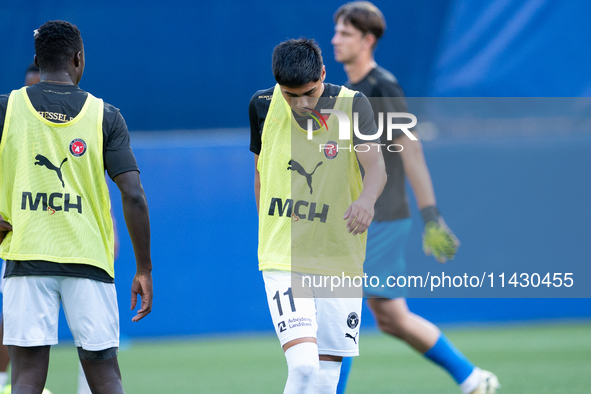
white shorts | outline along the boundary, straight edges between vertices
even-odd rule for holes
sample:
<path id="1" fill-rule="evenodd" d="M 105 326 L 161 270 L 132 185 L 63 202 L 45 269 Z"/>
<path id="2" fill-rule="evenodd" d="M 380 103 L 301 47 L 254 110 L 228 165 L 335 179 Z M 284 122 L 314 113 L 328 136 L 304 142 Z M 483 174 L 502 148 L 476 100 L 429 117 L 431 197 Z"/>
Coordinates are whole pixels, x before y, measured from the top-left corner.
<path id="1" fill-rule="evenodd" d="M 97 351 L 119 346 L 119 318 L 115 284 L 102 282 L 90 279 L 60 276 L 15 276 L 6 278 L 4 285 L 3 305 L 4 323 L 4 344 L 25 347 L 52 345 L 58 344 L 58 324 L 60 301 L 63 306 L 66 318 L 76 346 L 89 351 Z"/>
<path id="2" fill-rule="evenodd" d="M 264 270 L 263 275 L 268 303 L 276 333 L 282 346 L 293 340 L 306 337 L 316 337 L 320 355 L 328 355 L 348 357 L 358 356 L 359 352 L 358 340 L 362 303 L 362 298 L 294 298 L 291 291 L 291 273 L 286 271 L 270 270 Z"/>

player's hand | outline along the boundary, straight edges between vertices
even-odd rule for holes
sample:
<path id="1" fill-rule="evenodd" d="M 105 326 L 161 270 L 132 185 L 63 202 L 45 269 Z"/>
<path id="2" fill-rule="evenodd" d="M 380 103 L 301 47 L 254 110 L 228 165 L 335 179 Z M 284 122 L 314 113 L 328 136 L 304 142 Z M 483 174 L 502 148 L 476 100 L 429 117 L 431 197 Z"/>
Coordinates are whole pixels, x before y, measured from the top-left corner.
<path id="1" fill-rule="evenodd" d="M 448 260 L 453 259 L 460 245 L 459 241 L 453 232 L 449 229 L 441 216 L 439 216 L 437 221 L 428 221 L 425 225 L 425 229 L 423 235 L 423 250 L 427 256 L 433 255 L 439 263 L 444 263 Z"/>
<path id="2" fill-rule="evenodd" d="M 357 200 L 354 201 L 348 208 L 343 218 L 347 223 L 348 232 L 356 235 L 365 232 L 372 222 L 374 215 L 374 211 L 375 197 L 367 196 L 362 193 Z"/>
<path id="3" fill-rule="evenodd" d="M 9 223 L 2 219 L 0 219 L 0 243 L 2 243 L 3 239 L 4 239 L 8 232 L 12 231 L 12 227 Z"/>
<path id="4" fill-rule="evenodd" d="M 135 309 L 137 302 L 137 296 L 140 295 L 141 299 L 141 308 L 137 311 L 137 315 L 132 318 L 132 322 L 136 322 L 140 320 L 150 313 L 152 308 L 153 292 L 152 278 L 151 273 L 136 273 L 131 286 L 131 310 Z"/>

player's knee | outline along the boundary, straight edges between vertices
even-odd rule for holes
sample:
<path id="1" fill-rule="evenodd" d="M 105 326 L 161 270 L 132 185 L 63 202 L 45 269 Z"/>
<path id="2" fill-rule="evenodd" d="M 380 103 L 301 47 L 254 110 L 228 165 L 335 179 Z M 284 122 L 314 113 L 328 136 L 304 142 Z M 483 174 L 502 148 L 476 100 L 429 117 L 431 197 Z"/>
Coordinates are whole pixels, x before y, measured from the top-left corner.
<path id="1" fill-rule="evenodd" d="M 289 368 L 289 373 L 293 373 L 305 378 L 317 376 L 319 368 L 318 363 L 310 362 L 302 362 Z"/>
<path id="2" fill-rule="evenodd" d="M 113 347 L 106 349 L 98 351 L 92 351 L 86 350 L 80 347 L 77 348 L 80 359 L 86 361 L 95 362 L 107 360 L 117 356 L 118 352 L 118 347 Z"/>
<path id="3" fill-rule="evenodd" d="M 318 349 L 316 343 L 304 343 L 293 346 L 285 352 L 288 366 L 288 380 L 304 387 L 313 382 L 317 379 L 319 368 Z"/>
<path id="4" fill-rule="evenodd" d="M 294 365 L 289 366 L 288 374 L 295 378 L 299 381 L 304 384 L 307 382 L 316 380 L 318 375 L 319 367 L 318 361 L 308 360 L 310 361 L 303 361 Z"/>

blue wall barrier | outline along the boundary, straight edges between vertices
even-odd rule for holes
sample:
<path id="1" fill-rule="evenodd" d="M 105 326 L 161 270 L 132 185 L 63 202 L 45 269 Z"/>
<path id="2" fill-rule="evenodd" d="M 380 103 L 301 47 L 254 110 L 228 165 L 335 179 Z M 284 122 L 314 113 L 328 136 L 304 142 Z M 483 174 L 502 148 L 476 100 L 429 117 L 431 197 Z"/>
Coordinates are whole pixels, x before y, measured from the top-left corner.
<path id="1" fill-rule="evenodd" d="M 329 81 L 343 84 L 346 79 L 342 66 L 334 61 L 330 41 L 334 31 L 332 15 L 343 2 L 334 0 L 321 2 L 307 0 L 292 2 L 223 0 L 215 2 L 182 1 L 173 3 L 154 0 L 121 2 L 109 1 L 97 4 L 89 0 L 50 2 L 33 0 L 28 2 L 3 2 L 0 6 L 0 92 L 5 93 L 22 86 L 25 70 L 34 57 L 33 31 L 49 19 L 66 19 L 80 27 L 85 46 L 86 68 L 80 87 L 122 109 L 130 130 L 159 130 L 225 127 L 243 127 L 248 124 L 247 105 L 250 98 L 257 90 L 270 87 L 275 83 L 271 70 L 271 57 L 274 46 L 287 39 L 305 36 L 316 39 L 323 50 Z M 415 6 L 402 2 L 376 1 L 387 16 L 390 29 L 381 44 L 378 60 L 408 81 L 408 90 L 416 82 L 415 95 L 426 94 L 426 76 L 435 53 L 437 30 L 443 23 L 441 16 L 449 1 L 420 0 Z M 412 62 L 405 61 L 413 53 Z M 407 73 L 416 74 L 407 78 Z"/>
<path id="2" fill-rule="evenodd" d="M 240 129 L 235 131 L 207 130 L 196 133 L 141 133 L 132 135 L 132 144 L 142 172 L 142 181 L 150 204 L 154 266 L 154 310 L 148 317 L 139 323 L 130 322 L 134 312 L 129 311 L 129 289 L 135 270 L 133 254 L 123 221 L 118 190 L 112 188 L 113 204 L 122 241 L 120 258 L 116 263 L 116 281 L 120 306 L 122 333 L 129 336 L 148 336 L 271 331 L 272 326 L 265 297 L 263 281 L 257 267 L 257 219 L 253 188 L 254 157 L 248 150 L 248 130 Z M 558 269 L 562 261 L 588 261 L 587 248 L 589 210 L 584 208 L 584 199 L 591 194 L 591 183 L 582 180 L 591 178 L 591 134 L 572 138 L 526 138 L 501 141 L 489 138 L 425 143 L 425 151 L 441 211 L 462 242 L 459 254 L 449 265 L 465 267 L 477 258 L 492 268 L 501 260 L 552 262 Z M 438 323 L 456 323 L 552 319 L 591 318 L 591 299 L 412 299 L 408 301 L 414 311 Z M 423 255 L 421 247 L 422 224 L 416 218 L 407 250 L 408 265 L 438 266 L 434 259 Z M 373 320 L 366 311 L 363 325 L 373 326 Z M 419 217 L 412 201 L 414 218 Z"/>

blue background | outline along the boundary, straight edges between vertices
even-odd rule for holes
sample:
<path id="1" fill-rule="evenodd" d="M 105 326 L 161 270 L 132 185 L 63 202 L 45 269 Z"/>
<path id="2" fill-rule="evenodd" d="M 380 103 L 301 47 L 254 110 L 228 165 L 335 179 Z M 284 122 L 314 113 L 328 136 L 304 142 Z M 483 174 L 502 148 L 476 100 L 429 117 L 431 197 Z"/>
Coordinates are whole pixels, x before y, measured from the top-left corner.
<path id="1" fill-rule="evenodd" d="M 242 127 L 247 125 L 247 102 L 256 90 L 273 86 L 271 56 L 274 46 L 285 39 L 303 36 L 315 38 L 323 49 L 328 81 L 343 83 L 346 79 L 342 66 L 334 61 L 330 41 L 333 31 L 332 16 L 342 1 L 283 1 L 255 0 L 247 2 L 228 0 L 202 2 L 186 1 L 88 1 L 90 0 L 1 2 L 0 12 L 0 92 L 7 92 L 20 86 L 27 65 L 32 61 L 34 53 L 32 31 L 48 20 L 61 18 L 75 23 L 81 30 L 85 45 L 87 65 L 81 87 L 122 109 L 131 130 L 203 129 L 221 127 Z M 376 51 L 377 62 L 394 73 L 399 79 L 408 96 L 588 96 L 591 92 L 591 52 L 584 49 L 591 32 L 588 16 L 591 12 L 591 4 L 585 1 L 517 0 L 478 1 L 458 0 L 416 0 L 412 1 L 375 1 L 386 17 L 388 28 Z"/>
<path id="2" fill-rule="evenodd" d="M 253 158 L 248 149 L 248 101 L 256 90 L 272 86 L 271 55 L 274 46 L 284 39 L 302 36 L 314 37 L 323 49 L 328 81 L 342 84 L 347 78 L 332 56 L 332 16 L 341 1 L 222 1 L 210 2 L 169 1 L 32 1 L 0 4 L 0 92 L 5 93 L 22 85 L 24 71 L 34 56 L 32 31 L 48 19 L 65 19 L 79 25 L 85 43 L 87 67 L 80 87 L 120 108 L 132 133 L 132 141 L 151 209 L 155 290 L 154 311 L 146 320 L 132 325 L 128 290 L 134 270 L 133 253 L 123 224 L 118 192 L 112 192 L 122 240 L 122 254 L 116 265 L 122 334 L 132 336 L 178 335 L 225 332 L 270 331 L 271 325 L 256 259 L 257 221 L 252 190 Z M 591 51 L 585 50 L 591 27 L 586 18 L 591 12 L 591 3 L 582 1 L 506 0 L 476 2 L 465 0 L 421 0 L 413 1 L 376 1 L 388 21 L 388 29 L 377 50 L 375 60 L 398 77 L 408 96 L 589 96 L 591 89 Z M 477 129 L 469 139 L 445 137 L 424 144 L 441 211 L 464 244 L 454 264 L 467 265 L 476 258 L 493 265 L 500 260 L 551 262 L 559 268 L 562 261 L 590 261 L 587 254 L 591 160 L 587 152 L 591 145 L 589 136 L 495 138 L 481 135 Z M 412 310 L 438 323 L 479 322 L 591 317 L 590 300 L 491 299 L 409 300 Z M 416 221 L 407 249 L 410 264 L 437 264 L 421 254 L 420 227 Z M 194 130 L 185 134 L 161 131 Z"/>

